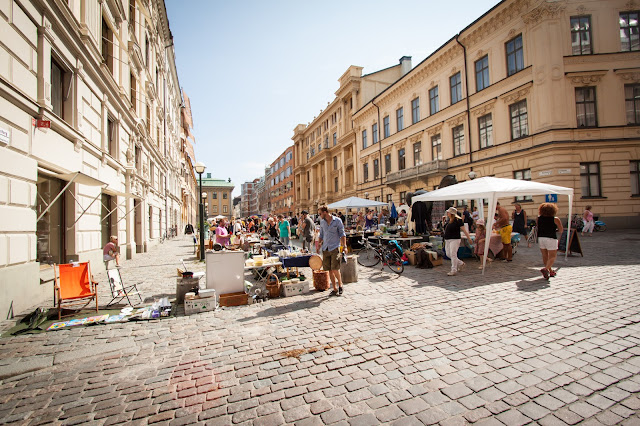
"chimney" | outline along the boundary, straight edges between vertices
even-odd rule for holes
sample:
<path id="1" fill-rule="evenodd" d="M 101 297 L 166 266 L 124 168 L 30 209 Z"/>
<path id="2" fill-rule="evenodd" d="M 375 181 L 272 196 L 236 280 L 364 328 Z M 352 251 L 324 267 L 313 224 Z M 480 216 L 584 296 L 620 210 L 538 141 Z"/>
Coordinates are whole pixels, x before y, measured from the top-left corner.
<path id="1" fill-rule="evenodd" d="M 399 60 L 401 68 L 401 76 L 405 75 L 410 71 L 412 67 L 411 60 L 411 56 L 403 56 Z"/>
<path id="2" fill-rule="evenodd" d="M 207 173 L 207 178 L 211 178 L 211 173 Z"/>

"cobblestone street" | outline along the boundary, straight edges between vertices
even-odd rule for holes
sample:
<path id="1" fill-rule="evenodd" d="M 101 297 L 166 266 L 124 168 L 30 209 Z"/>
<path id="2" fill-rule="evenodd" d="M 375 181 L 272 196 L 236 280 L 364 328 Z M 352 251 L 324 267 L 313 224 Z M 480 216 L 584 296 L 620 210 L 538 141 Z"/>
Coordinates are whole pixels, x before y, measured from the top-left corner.
<path id="1" fill-rule="evenodd" d="M 584 256 L 557 259 L 558 275 L 547 282 L 540 275 L 541 257 L 537 247 L 519 246 L 512 263 L 494 262 L 483 277 L 475 259 L 457 276 L 448 278 L 449 262 L 428 271 L 408 266 L 402 276 L 359 267 L 359 282 L 345 285 L 344 296 L 329 298 L 328 291 L 272 300 L 264 303 L 156 321 L 104 325 L 0 339 L 0 423 L 41 424 L 244 424 L 248 425 L 307 424 L 371 425 L 381 423 L 404 424 L 479 425 L 640 424 L 640 231 L 610 231 L 581 239 Z M 138 286 L 148 300 L 175 293 L 176 269 L 183 257 L 191 269 L 204 271 L 204 265 L 194 263 L 193 246 L 188 238 L 179 236 L 124 264 L 122 271 L 124 282 L 143 282 Z M 104 265 L 93 265 L 101 288 L 101 302 L 108 303 Z"/>

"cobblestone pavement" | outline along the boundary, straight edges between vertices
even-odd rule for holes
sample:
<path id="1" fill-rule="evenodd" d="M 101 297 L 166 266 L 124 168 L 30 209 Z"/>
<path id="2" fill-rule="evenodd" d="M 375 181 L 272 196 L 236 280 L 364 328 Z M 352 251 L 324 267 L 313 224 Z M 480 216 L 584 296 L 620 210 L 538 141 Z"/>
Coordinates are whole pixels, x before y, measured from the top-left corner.
<path id="1" fill-rule="evenodd" d="M 400 278 L 378 269 L 360 269 L 360 282 L 346 285 L 344 296 L 329 298 L 326 291 L 252 305 L 158 321 L 105 325 L 0 339 L 0 369 L 6 373 L 0 382 L 0 423 L 43 424 L 190 424 L 194 423 L 260 425 L 289 423 L 370 425 L 379 423 L 456 425 L 470 423 L 477 425 L 640 424 L 640 287 L 640 231 L 608 231 L 581 240 L 585 256 L 558 260 L 559 274 L 548 282 L 540 276 L 541 259 L 537 248 L 520 247 L 512 263 L 494 263 L 483 277 L 474 260 L 456 277 L 447 277 L 448 264 L 427 271 L 408 267 Z M 170 241 L 125 264 L 123 279 L 139 281 L 147 297 L 174 293 L 177 259 L 193 257 L 187 237 Z M 104 271 L 96 275 L 104 283 Z"/>

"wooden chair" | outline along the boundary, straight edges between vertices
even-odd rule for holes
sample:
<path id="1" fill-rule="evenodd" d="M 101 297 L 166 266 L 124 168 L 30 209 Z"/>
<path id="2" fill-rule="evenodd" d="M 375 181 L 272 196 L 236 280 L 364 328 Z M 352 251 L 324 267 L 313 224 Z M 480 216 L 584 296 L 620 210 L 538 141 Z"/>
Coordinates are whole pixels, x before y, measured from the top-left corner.
<path id="1" fill-rule="evenodd" d="M 61 312 L 63 308 L 74 308 L 80 306 L 80 310 L 86 307 L 95 297 L 96 305 L 96 311 L 98 314 L 98 302 L 97 287 L 98 283 L 94 281 L 90 271 L 90 262 L 83 263 L 54 265 L 56 306 L 58 310 L 58 319 L 62 318 Z"/>

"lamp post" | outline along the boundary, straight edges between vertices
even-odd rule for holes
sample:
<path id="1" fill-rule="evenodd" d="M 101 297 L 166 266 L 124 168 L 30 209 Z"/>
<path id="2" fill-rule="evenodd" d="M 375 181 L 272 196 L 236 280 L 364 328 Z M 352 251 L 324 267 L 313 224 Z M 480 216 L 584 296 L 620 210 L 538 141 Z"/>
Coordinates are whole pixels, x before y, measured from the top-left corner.
<path id="1" fill-rule="evenodd" d="M 195 165 L 195 170 L 199 177 L 199 212 L 200 218 L 199 222 L 200 230 L 200 261 L 204 260 L 204 208 L 202 196 L 202 175 L 207 167 L 202 163 L 198 161 Z"/>

